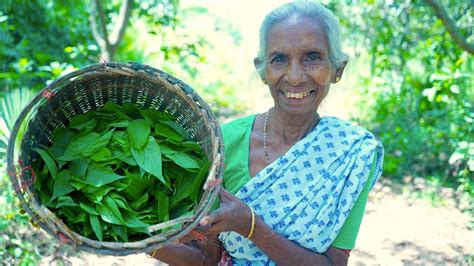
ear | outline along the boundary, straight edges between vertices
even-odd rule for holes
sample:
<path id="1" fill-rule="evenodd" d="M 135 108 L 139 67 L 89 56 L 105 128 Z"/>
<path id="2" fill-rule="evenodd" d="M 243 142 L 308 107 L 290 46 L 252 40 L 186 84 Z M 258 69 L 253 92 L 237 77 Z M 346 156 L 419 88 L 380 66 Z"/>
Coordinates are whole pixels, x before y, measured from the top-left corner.
<path id="1" fill-rule="evenodd" d="M 260 78 L 261 78 L 263 83 L 266 84 L 267 84 L 264 76 L 260 73 L 259 68 L 261 67 L 262 63 L 262 61 L 257 57 L 255 57 L 253 61 L 254 63 L 255 68 L 259 74 Z"/>
<path id="2" fill-rule="evenodd" d="M 344 60 L 336 70 L 333 76 L 332 83 L 337 83 L 341 78 L 347 63 L 347 60 Z"/>
<path id="3" fill-rule="evenodd" d="M 261 65 L 262 64 L 261 60 L 257 57 L 255 57 L 253 61 L 254 63 L 255 68 L 258 69 Z"/>

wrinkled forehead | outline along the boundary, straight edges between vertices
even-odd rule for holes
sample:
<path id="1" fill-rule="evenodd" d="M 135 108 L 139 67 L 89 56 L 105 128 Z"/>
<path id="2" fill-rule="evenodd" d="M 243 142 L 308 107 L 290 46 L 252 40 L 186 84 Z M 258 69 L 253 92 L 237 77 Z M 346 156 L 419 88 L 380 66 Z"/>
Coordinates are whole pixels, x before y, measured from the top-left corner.
<path id="1" fill-rule="evenodd" d="M 273 26 L 268 32 L 266 38 L 266 51 L 267 53 L 274 48 L 281 46 L 308 46 L 308 49 L 318 47 L 326 51 L 328 45 L 326 35 L 322 26 L 318 20 L 304 17 L 291 17 L 273 25 Z"/>
<path id="2" fill-rule="evenodd" d="M 273 25 L 268 29 L 266 38 L 268 39 L 269 34 L 277 28 L 298 29 L 306 28 L 307 29 L 314 29 L 320 34 L 326 37 L 325 27 L 320 18 L 309 17 L 300 15 L 299 14 L 295 14 L 278 22 Z"/>

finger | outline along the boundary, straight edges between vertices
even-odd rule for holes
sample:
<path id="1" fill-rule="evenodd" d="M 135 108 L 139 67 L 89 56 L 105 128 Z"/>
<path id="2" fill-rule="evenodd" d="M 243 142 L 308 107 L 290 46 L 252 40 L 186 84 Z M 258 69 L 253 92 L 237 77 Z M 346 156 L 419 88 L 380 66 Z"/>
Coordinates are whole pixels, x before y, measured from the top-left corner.
<path id="1" fill-rule="evenodd" d="M 221 203 L 225 203 L 231 201 L 235 201 L 235 199 L 236 197 L 223 188 L 222 187 L 219 191 L 219 197 L 221 201 Z"/>
<path id="2" fill-rule="evenodd" d="M 181 244 L 189 242 L 195 239 L 196 239 L 196 237 L 189 233 L 185 235 L 179 239 L 172 243 L 175 244 Z"/>
<path id="3" fill-rule="evenodd" d="M 217 218 L 219 219 L 215 221 L 206 225 L 200 225 L 196 228 L 199 228 L 199 231 L 207 235 L 218 234 L 222 232 L 223 231 L 227 231 L 226 229 L 228 225 L 228 223 L 220 218 Z"/>
<path id="4" fill-rule="evenodd" d="M 206 216 L 205 216 L 201 219 L 199 224 L 202 225 L 211 225 L 217 222 L 219 219 L 223 210 L 221 209 L 223 208 L 220 208 L 214 211 L 210 214 Z"/>

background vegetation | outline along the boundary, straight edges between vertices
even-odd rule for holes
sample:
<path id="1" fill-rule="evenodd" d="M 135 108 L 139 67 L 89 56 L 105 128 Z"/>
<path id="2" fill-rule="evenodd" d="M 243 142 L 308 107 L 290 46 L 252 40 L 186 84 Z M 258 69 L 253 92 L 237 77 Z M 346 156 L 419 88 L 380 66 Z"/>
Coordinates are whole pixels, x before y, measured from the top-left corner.
<path id="1" fill-rule="evenodd" d="M 5 149 L 11 127 L 22 108 L 43 87 L 66 73 L 100 61 L 99 57 L 108 60 L 141 62 L 160 68 L 176 76 L 195 88 L 221 118 L 243 114 L 248 107 L 239 94 L 239 88 L 247 88 L 246 77 L 238 77 L 233 67 L 245 59 L 235 53 L 242 44 L 242 37 L 238 29 L 225 18 L 219 17 L 202 7 L 185 7 L 176 0 L 119 1 L 51 0 L 39 1 L 8 0 L 0 2 L 0 192 L 0 260 L 7 263 L 30 264 L 42 256 L 58 253 L 57 245 L 37 237 L 37 233 L 28 222 L 28 217 L 21 213 L 7 175 Z M 407 185 L 419 182 L 430 186 L 433 198 L 444 186 L 454 190 L 450 195 L 464 211 L 473 212 L 474 182 L 474 91 L 473 76 L 474 60 L 469 47 L 473 43 L 474 5 L 471 1 L 441 0 L 455 30 L 468 45 L 459 45 L 453 38 L 429 1 L 328 1 L 324 2 L 341 20 L 344 38 L 352 56 L 357 82 L 352 84 L 360 100 L 353 118 L 374 132 L 383 142 L 386 153 L 384 171 L 385 178 Z"/>

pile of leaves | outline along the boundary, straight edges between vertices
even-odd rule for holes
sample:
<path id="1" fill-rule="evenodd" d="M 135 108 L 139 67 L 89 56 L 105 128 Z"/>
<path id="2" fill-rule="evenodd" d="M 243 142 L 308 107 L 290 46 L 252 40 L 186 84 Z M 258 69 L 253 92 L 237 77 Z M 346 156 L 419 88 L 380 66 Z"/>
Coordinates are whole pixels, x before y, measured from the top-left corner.
<path id="1" fill-rule="evenodd" d="M 52 134 L 52 146 L 45 150 L 34 148 L 42 160 L 36 160 L 34 167 L 37 178 L 33 186 L 40 201 L 65 222 L 70 229 L 86 237 L 103 241 L 130 241 L 141 239 L 150 234 L 147 228 L 151 225 L 166 221 L 192 212 L 200 197 L 204 180 L 208 172 L 210 162 L 197 143 L 191 140 L 187 132 L 167 113 L 141 109 L 131 104 L 119 105 L 108 102 L 103 108 L 73 117 L 68 128 L 57 128 Z"/>

